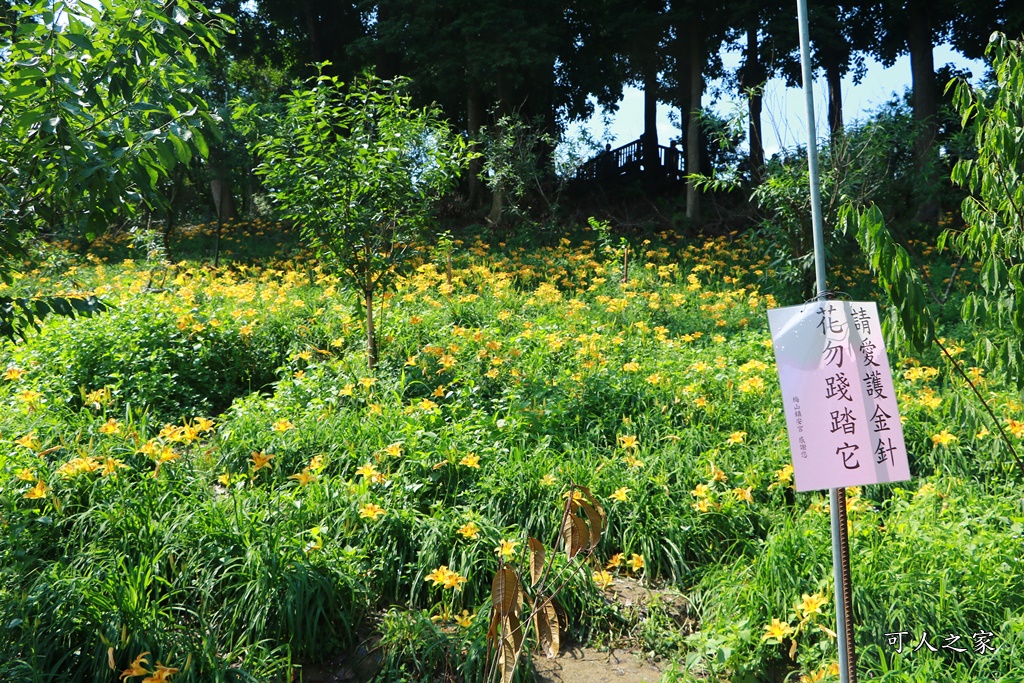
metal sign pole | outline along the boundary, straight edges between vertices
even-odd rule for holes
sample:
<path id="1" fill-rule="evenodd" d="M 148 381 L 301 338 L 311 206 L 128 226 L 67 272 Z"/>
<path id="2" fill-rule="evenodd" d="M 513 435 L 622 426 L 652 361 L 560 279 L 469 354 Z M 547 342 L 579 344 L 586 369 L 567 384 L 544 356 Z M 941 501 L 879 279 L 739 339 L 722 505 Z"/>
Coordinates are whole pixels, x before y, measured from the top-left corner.
<path id="1" fill-rule="evenodd" d="M 852 623 L 850 617 L 852 610 L 847 529 L 845 489 L 832 488 L 830 492 L 830 507 L 834 584 L 840 677 L 841 683 L 856 683 L 853 653 Z M 808 136 L 807 148 L 810 189 L 817 298 L 823 301 L 827 295 L 826 274 L 817 148 L 808 28 L 807 0 L 797 0 L 802 73 L 806 103 Z"/>

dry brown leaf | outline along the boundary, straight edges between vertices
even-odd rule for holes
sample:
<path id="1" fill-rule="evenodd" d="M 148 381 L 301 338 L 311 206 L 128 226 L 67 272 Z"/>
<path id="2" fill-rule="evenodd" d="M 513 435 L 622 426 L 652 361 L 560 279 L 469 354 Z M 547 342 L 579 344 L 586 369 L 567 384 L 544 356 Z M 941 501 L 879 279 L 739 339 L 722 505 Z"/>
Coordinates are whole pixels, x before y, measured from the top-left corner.
<path id="1" fill-rule="evenodd" d="M 588 546 L 589 540 L 589 533 L 586 525 L 581 518 L 573 514 L 567 516 L 562 532 L 567 555 L 570 560 L 576 556 L 584 547 Z"/>
<path id="2" fill-rule="evenodd" d="M 586 502 L 581 502 L 580 506 L 583 510 L 586 516 L 590 526 L 589 531 L 589 548 L 592 549 L 596 548 L 603 530 L 603 521 L 596 509 Z"/>
<path id="3" fill-rule="evenodd" d="M 498 630 L 500 623 L 500 616 L 497 611 L 492 606 L 491 613 L 491 618 L 489 628 L 486 637 L 488 648 L 488 650 L 496 650 L 498 645 Z"/>
<path id="4" fill-rule="evenodd" d="M 530 551 L 530 564 L 531 586 L 536 586 L 539 582 L 543 574 L 545 557 L 545 552 L 543 544 L 537 539 L 533 537 L 528 537 L 528 544 Z"/>
<path id="5" fill-rule="evenodd" d="M 556 598 L 552 597 L 550 601 L 554 608 L 557 616 L 558 623 L 560 626 L 562 633 L 568 628 L 569 622 L 568 615 Z"/>
<path id="6" fill-rule="evenodd" d="M 596 510 L 602 520 L 602 526 L 607 517 L 607 516 L 603 508 L 599 503 L 588 487 L 581 487 L 580 487 L 590 505 Z"/>
<path id="7" fill-rule="evenodd" d="M 795 658 L 797 650 L 797 642 L 795 638 L 792 641 L 790 649 L 788 654 L 791 660 L 795 661 Z"/>
<path id="8" fill-rule="evenodd" d="M 498 662 L 501 673 L 501 683 L 511 683 L 514 673 L 523 639 L 523 632 L 518 618 L 514 615 L 510 615 L 502 620 L 501 627 L 501 646 L 498 652 Z"/>
<path id="9" fill-rule="evenodd" d="M 557 612 L 549 599 L 545 599 L 534 616 L 538 645 L 548 658 L 556 657 L 560 649 L 560 627 Z"/>
<path id="10" fill-rule="evenodd" d="M 515 571 L 508 567 L 504 567 L 497 572 L 492 582 L 492 604 L 502 619 L 513 613 L 514 609 L 518 610 L 519 604 L 519 581 Z"/>

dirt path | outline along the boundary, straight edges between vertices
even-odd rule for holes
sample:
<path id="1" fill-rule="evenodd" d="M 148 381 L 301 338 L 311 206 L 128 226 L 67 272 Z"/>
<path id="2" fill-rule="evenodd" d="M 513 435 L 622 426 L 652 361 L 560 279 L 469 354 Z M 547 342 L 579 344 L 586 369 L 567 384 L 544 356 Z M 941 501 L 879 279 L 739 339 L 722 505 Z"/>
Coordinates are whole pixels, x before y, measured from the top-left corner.
<path id="1" fill-rule="evenodd" d="M 617 577 L 604 596 L 619 612 L 628 626 L 606 647 L 599 649 L 572 643 L 564 643 L 558 656 L 550 659 L 537 652 L 529 653 L 538 683 L 659 683 L 666 663 L 655 659 L 654 652 L 646 652 L 638 631 L 642 623 L 656 613 L 670 622 L 672 630 L 685 634 L 693 632 L 698 625 L 685 598 L 678 591 L 658 588 L 652 589 L 629 577 Z M 361 683 L 371 680 L 378 672 L 381 654 L 364 643 L 353 652 L 340 654 L 331 661 L 316 665 L 305 665 L 296 680 L 305 683 Z"/>
<path id="2" fill-rule="evenodd" d="M 590 648 L 573 646 L 568 648 L 555 658 L 535 657 L 533 662 L 539 683 L 655 683 L 660 680 L 662 672 L 661 664 L 652 662 L 641 654 L 635 654 L 627 650 L 612 649 L 603 652 Z"/>
<path id="3" fill-rule="evenodd" d="M 558 657 L 551 659 L 535 654 L 533 661 L 538 683 L 656 683 L 660 680 L 665 666 L 635 646 L 640 644 L 627 637 L 604 651 L 574 644 L 564 648 Z M 652 601 L 682 631 L 688 633 L 697 628 L 696 620 L 692 617 L 685 598 L 676 591 L 647 588 L 633 579 L 619 577 L 606 593 L 607 598 L 615 603 L 627 619 L 637 624 L 648 616 Z"/>

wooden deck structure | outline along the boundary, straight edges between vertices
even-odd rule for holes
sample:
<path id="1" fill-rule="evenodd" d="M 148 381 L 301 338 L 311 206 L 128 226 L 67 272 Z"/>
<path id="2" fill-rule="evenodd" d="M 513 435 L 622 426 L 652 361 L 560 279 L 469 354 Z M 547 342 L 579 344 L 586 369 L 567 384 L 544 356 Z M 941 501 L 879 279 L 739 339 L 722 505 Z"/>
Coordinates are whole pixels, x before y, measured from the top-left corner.
<path id="1" fill-rule="evenodd" d="M 574 180 L 583 183 L 613 184 L 633 180 L 653 180 L 659 183 L 683 183 L 685 178 L 683 153 L 676 147 L 657 146 L 657 169 L 648 169 L 645 164 L 644 142 L 642 138 L 614 149 L 608 148 L 580 166 L 575 173 Z"/>

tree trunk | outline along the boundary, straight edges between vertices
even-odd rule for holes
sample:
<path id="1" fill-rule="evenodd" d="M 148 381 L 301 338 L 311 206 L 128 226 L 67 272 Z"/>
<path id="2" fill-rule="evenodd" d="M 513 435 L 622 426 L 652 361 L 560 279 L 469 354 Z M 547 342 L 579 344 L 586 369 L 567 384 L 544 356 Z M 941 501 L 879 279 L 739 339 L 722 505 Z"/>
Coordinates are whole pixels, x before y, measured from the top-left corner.
<path id="1" fill-rule="evenodd" d="M 467 88 L 467 119 L 469 138 L 471 142 L 471 151 L 479 151 L 479 146 L 477 142 L 485 113 L 483 97 L 477 82 L 470 77 L 470 81 Z M 481 205 L 483 193 L 483 187 L 480 177 L 483 167 L 483 158 L 477 157 L 469 161 L 468 174 L 468 200 L 471 211 Z"/>
<path id="2" fill-rule="evenodd" d="M 302 5 L 305 23 L 310 44 L 311 62 L 318 63 L 324 60 L 324 54 L 321 36 L 321 31 L 310 0 L 303 0 Z"/>
<path id="3" fill-rule="evenodd" d="M 934 68 L 932 32 L 929 11 L 924 0 L 908 0 L 908 46 L 911 64 L 913 96 L 912 100 L 913 118 L 918 127 L 914 143 L 915 167 L 922 180 L 917 185 L 919 189 L 917 220 L 923 222 L 934 222 L 937 217 L 938 207 L 934 192 L 935 182 L 935 152 L 934 143 L 936 135 L 937 97 Z"/>
<path id="4" fill-rule="evenodd" d="M 828 121 L 831 141 L 835 142 L 843 131 L 843 123 L 841 83 L 841 75 L 839 65 L 836 61 L 830 61 L 825 64 L 825 73 L 829 96 L 828 105 Z"/>
<path id="5" fill-rule="evenodd" d="M 224 221 L 233 220 L 236 216 L 236 209 L 229 181 L 223 168 L 217 167 L 213 169 L 214 176 L 210 181 L 210 187 L 216 215 L 219 221 Z"/>
<path id="6" fill-rule="evenodd" d="M 748 72 L 751 83 L 745 84 L 748 88 L 749 140 L 749 163 L 751 171 L 751 179 L 754 184 L 759 184 L 764 163 L 764 156 L 762 132 L 762 117 L 764 74 L 758 58 L 758 46 L 757 27 L 747 29 L 747 54 Z"/>
<path id="7" fill-rule="evenodd" d="M 702 72 L 705 59 L 699 25 L 692 20 L 688 28 L 690 80 L 690 114 L 687 127 L 686 160 L 687 174 L 697 173 L 700 167 L 700 113 L 704 84 Z M 691 179 L 687 181 L 686 200 L 686 215 L 688 220 L 695 224 L 700 218 L 700 197 L 695 181 Z"/>
<path id="8" fill-rule="evenodd" d="M 373 294 L 372 290 L 366 290 L 364 294 L 366 321 L 367 345 L 367 358 L 369 371 L 373 371 L 377 365 L 378 355 L 373 313 Z"/>
<path id="9" fill-rule="evenodd" d="M 660 165 L 658 149 L 657 122 L 657 71 L 654 60 L 656 55 L 650 54 L 644 68 L 644 131 L 641 145 L 644 170 L 644 177 L 647 182 L 652 182 L 657 180 L 660 173 Z"/>

